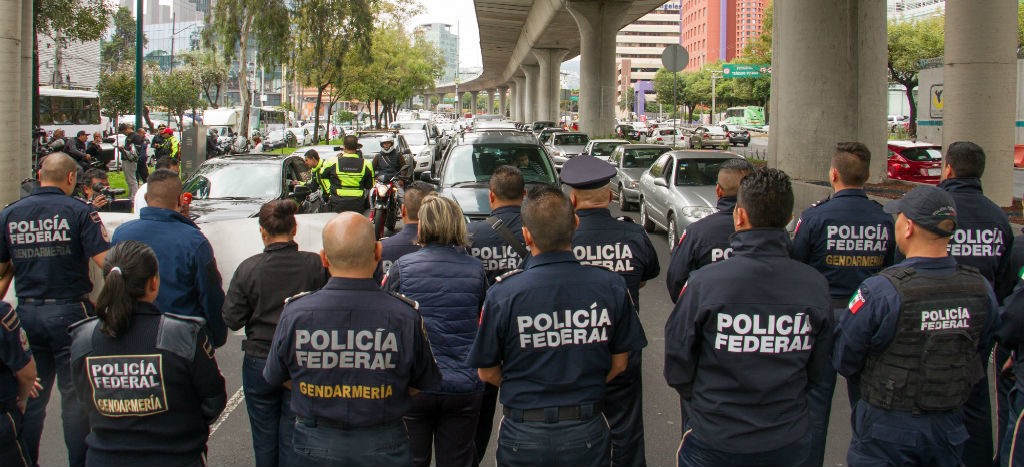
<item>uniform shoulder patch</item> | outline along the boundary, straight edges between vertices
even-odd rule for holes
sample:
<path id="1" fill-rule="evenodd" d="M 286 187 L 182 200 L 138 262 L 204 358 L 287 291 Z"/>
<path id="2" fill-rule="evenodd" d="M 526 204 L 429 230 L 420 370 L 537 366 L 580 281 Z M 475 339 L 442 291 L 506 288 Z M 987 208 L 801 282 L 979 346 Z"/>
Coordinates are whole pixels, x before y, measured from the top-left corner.
<path id="1" fill-rule="evenodd" d="M 523 269 L 515 269 L 502 274 L 495 278 L 495 283 L 499 283 L 511 277 L 523 272 Z"/>
<path id="2" fill-rule="evenodd" d="M 820 200 L 811 204 L 811 207 L 816 207 L 824 204 L 831 200 L 833 198 L 830 196 L 828 197 Z"/>
<path id="3" fill-rule="evenodd" d="M 419 311 L 419 306 L 418 302 L 414 300 L 409 298 L 402 294 L 394 291 L 388 291 L 388 294 L 397 299 L 405 303 L 411 307 L 415 310 Z"/>
<path id="4" fill-rule="evenodd" d="M 629 216 L 621 216 L 616 219 L 618 220 L 624 222 L 635 224 L 635 221 Z"/>
<path id="5" fill-rule="evenodd" d="M 313 293 L 315 291 L 307 291 L 292 296 L 285 299 L 284 304 L 288 304 L 307 296 Z"/>
<path id="6" fill-rule="evenodd" d="M 1 317 L 0 318 L 0 327 L 1 325 L 5 331 L 12 332 L 19 327 L 21 323 L 18 315 L 15 310 L 15 309 L 8 307 L 8 312 Z"/>

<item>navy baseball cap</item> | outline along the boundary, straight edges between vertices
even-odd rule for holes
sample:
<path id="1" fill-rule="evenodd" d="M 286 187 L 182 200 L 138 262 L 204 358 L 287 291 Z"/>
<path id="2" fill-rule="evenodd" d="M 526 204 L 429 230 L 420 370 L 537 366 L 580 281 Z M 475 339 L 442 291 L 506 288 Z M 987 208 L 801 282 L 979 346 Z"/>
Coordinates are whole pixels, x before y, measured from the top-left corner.
<path id="1" fill-rule="evenodd" d="M 616 169 L 609 163 L 592 156 L 577 156 L 570 159 L 564 163 L 560 175 L 562 182 L 574 188 L 582 190 L 588 190 L 600 188 L 607 185 L 610 179 L 616 175 Z"/>
<path id="2" fill-rule="evenodd" d="M 918 225 L 940 236 L 949 237 L 953 235 L 953 231 L 946 231 L 940 227 L 940 223 L 946 220 L 951 220 L 956 226 L 956 210 L 954 201 L 948 193 L 934 186 L 918 186 L 906 194 L 900 199 L 889 202 L 884 207 L 885 212 L 891 214 L 901 213 Z"/>

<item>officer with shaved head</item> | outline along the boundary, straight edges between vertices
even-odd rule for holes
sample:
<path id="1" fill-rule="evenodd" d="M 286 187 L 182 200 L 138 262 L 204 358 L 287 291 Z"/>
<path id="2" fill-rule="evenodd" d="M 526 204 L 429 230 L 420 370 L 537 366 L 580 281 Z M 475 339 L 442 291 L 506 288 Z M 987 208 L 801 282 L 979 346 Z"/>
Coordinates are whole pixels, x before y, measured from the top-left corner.
<path id="1" fill-rule="evenodd" d="M 304 467 L 344 465 L 351 466 L 407 465 L 412 463 L 409 440 L 401 418 L 410 408 L 412 394 L 440 385 L 441 375 L 434 359 L 416 303 L 399 294 L 383 292 L 372 279 L 383 250 L 369 221 L 359 214 L 348 212 L 334 217 L 324 228 L 321 258 L 332 276 L 322 289 L 288 298 L 274 337 L 263 374 L 268 383 L 292 388 L 291 408 L 297 417 L 293 440 L 296 456 Z"/>

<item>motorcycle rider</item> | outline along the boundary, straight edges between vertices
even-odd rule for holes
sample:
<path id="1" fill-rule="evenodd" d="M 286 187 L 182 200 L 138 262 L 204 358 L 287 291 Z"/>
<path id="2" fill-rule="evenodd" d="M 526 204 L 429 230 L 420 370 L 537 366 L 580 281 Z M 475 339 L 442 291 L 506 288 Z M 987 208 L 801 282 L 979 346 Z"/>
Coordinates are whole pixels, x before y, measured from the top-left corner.
<path id="1" fill-rule="evenodd" d="M 407 161 L 404 155 L 399 152 L 395 146 L 394 136 L 389 133 L 383 136 L 380 140 L 381 150 L 373 157 L 372 166 L 375 174 L 377 174 L 377 179 L 386 182 L 397 175 L 400 179 L 399 184 L 404 186 L 407 176 Z"/>

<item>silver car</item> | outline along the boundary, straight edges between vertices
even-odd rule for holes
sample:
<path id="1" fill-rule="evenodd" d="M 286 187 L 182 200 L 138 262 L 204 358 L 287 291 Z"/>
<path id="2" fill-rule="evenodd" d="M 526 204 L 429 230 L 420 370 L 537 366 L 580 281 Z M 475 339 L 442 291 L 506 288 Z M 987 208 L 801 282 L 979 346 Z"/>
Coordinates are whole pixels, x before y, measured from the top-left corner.
<path id="1" fill-rule="evenodd" d="M 627 140 L 621 139 L 594 139 L 589 142 L 581 155 L 590 155 L 598 158 L 602 160 L 608 161 L 611 154 L 616 147 L 631 143 Z"/>
<path id="2" fill-rule="evenodd" d="M 641 197 L 640 208 L 640 216 L 643 227 L 649 232 L 654 232 L 658 227 L 667 231 L 669 244 L 675 246 L 683 230 L 690 224 L 715 212 L 717 204 L 716 187 L 719 168 L 723 162 L 741 157 L 729 152 L 680 150 L 664 153 L 642 176 L 639 184 Z"/>
<path id="3" fill-rule="evenodd" d="M 617 194 L 618 203 L 621 210 L 628 211 L 638 204 L 641 198 L 638 185 L 641 177 L 662 154 L 668 152 L 671 148 L 661 145 L 629 144 L 619 146 L 612 152 L 608 162 L 616 167 L 616 175 L 611 181 L 612 190 Z"/>
<path id="4" fill-rule="evenodd" d="M 568 159 L 577 156 L 583 152 L 590 140 L 589 136 L 585 133 L 579 132 L 557 132 L 552 134 L 550 139 L 546 144 L 548 152 L 550 153 L 555 166 L 559 170 Z"/>

